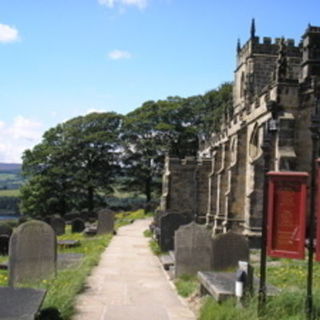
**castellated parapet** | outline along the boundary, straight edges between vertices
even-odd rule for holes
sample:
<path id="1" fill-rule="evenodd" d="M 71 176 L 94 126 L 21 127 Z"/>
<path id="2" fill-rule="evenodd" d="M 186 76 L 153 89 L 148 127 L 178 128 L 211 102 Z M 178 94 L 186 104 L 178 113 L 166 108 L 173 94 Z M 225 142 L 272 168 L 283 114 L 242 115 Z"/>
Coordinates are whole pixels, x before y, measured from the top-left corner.
<path id="1" fill-rule="evenodd" d="M 233 107 L 231 112 L 226 115 L 219 131 L 213 135 L 211 139 L 205 143 L 206 149 L 199 150 L 199 159 L 189 158 L 183 160 L 167 158 L 163 180 L 163 191 L 161 207 L 163 211 L 183 213 L 192 218 L 196 216 L 198 221 L 206 223 L 212 230 L 213 234 L 225 232 L 231 229 L 247 236 L 253 245 L 258 245 L 261 230 L 262 204 L 264 173 L 264 155 L 261 147 L 267 126 L 272 116 L 271 109 L 277 114 L 276 125 L 277 129 L 271 152 L 271 169 L 275 171 L 310 171 L 311 139 L 309 129 L 311 115 L 320 96 L 320 27 L 309 26 L 302 37 L 302 41 L 297 46 L 292 39 L 279 38 L 272 40 L 266 37 L 261 41 L 255 34 L 255 26 L 253 25 L 250 38 L 242 47 L 238 42 L 237 57 L 233 94 Z M 205 155 L 211 157 L 201 159 Z"/>

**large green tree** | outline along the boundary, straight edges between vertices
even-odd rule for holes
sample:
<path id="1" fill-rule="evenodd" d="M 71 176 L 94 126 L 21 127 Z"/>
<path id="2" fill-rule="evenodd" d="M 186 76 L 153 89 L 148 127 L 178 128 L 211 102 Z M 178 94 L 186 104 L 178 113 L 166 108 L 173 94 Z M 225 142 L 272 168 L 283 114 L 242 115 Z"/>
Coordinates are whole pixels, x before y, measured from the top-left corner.
<path id="1" fill-rule="evenodd" d="M 119 169 L 118 157 L 120 148 L 118 140 L 122 117 L 115 113 L 93 113 L 86 116 L 82 116 L 72 119 L 49 130 L 43 136 L 42 142 L 30 150 L 25 151 L 23 158 L 23 173 L 28 180 L 21 191 L 22 211 L 32 215 L 46 215 L 56 213 L 64 214 L 70 210 L 75 209 L 86 208 L 91 212 L 101 204 L 102 199 L 100 195 L 105 194 L 109 191 Z"/>
<path id="2" fill-rule="evenodd" d="M 225 83 L 215 90 L 210 91 L 203 95 L 193 96 L 188 98 L 174 97 L 169 97 L 165 100 L 153 101 L 145 102 L 141 107 L 126 115 L 122 131 L 122 138 L 124 149 L 122 160 L 125 170 L 124 189 L 132 191 L 138 191 L 145 194 L 147 201 L 151 201 L 152 191 L 160 192 L 160 183 L 164 160 L 164 156 L 167 154 L 174 157 L 196 156 L 201 142 L 210 139 L 211 134 L 218 130 L 221 120 L 223 114 L 230 111 L 232 106 L 232 85 L 229 83 Z"/>

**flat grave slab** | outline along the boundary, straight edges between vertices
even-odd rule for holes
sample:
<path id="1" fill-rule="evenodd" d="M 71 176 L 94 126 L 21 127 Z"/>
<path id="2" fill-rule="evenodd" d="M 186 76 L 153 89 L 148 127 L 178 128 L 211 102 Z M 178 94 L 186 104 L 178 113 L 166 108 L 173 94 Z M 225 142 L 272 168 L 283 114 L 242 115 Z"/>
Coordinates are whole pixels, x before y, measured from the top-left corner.
<path id="1" fill-rule="evenodd" d="M 2 320 L 33 320 L 36 314 L 39 310 L 44 299 L 46 292 L 45 290 L 39 290 L 28 288 L 20 288 L 4 287 L 0 287 L 0 314 Z"/>
<path id="2" fill-rule="evenodd" d="M 80 246 L 81 244 L 79 240 L 58 240 L 57 243 L 60 248 L 72 248 Z"/>
<path id="3" fill-rule="evenodd" d="M 160 261 L 164 269 L 168 271 L 170 267 L 174 265 L 174 261 L 171 256 L 170 254 L 164 254 L 159 256 Z"/>
<path id="4" fill-rule="evenodd" d="M 57 255 L 57 266 L 60 271 L 62 269 L 74 267 L 80 264 L 84 256 L 84 254 L 80 253 L 62 253 Z M 1 263 L 0 264 L 0 270 L 8 270 L 8 261 L 6 261 Z M 1 320 L 1 316 L 0 318 Z"/>
<path id="5" fill-rule="evenodd" d="M 80 253 L 59 253 L 57 257 L 57 266 L 59 270 L 67 268 L 70 268 L 78 266 L 81 262 L 84 256 L 84 254 Z"/>
<path id="6" fill-rule="evenodd" d="M 90 236 L 95 236 L 97 233 L 97 227 L 95 226 L 89 226 L 91 227 L 86 227 L 84 230 L 85 235 Z"/>
<path id="7" fill-rule="evenodd" d="M 214 299 L 220 302 L 226 300 L 226 299 L 234 296 L 235 286 L 235 273 L 227 272 L 198 272 L 198 278 L 201 284 L 201 292 L 203 293 L 206 291 L 215 298 Z"/>
<path id="8" fill-rule="evenodd" d="M 217 301 L 220 302 L 225 300 L 228 298 L 235 296 L 235 288 L 236 272 L 204 272 L 200 271 L 197 275 L 201 285 L 201 294 L 208 293 Z M 274 296 L 280 292 L 279 289 L 271 285 L 267 285 L 267 296 Z M 258 278 L 254 277 L 254 291 L 256 294 L 258 290 L 259 280 Z"/>

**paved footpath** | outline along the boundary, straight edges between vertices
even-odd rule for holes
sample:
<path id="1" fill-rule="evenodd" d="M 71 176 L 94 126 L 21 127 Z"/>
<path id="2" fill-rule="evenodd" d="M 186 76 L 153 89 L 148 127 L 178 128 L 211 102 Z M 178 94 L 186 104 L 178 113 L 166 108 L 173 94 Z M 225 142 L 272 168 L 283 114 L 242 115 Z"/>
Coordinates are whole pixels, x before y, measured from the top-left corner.
<path id="1" fill-rule="evenodd" d="M 137 220 L 133 224 L 119 228 L 117 236 L 114 236 L 109 246 L 102 255 L 99 265 L 93 269 L 93 271 L 87 282 L 88 289 L 78 296 L 76 304 L 77 312 L 72 320 L 196 320 L 195 316 L 177 295 L 172 285 L 169 281 L 159 262 L 158 258 L 153 255 L 148 245 L 149 239 L 143 236 L 143 231 L 147 229 L 151 220 Z"/>

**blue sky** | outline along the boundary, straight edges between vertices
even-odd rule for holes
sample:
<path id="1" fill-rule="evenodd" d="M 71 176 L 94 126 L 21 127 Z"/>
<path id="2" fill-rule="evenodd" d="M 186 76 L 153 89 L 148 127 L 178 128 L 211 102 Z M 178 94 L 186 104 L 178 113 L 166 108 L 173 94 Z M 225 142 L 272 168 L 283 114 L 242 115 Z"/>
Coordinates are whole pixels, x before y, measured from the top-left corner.
<path id="1" fill-rule="evenodd" d="M 235 52 L 237 37 L 244 43 L 248 39 L 251 18 L 255 17 L 257 36 L 265 36 L 294 38 L 298 42 L 308 23 L 320 25 L 320 4 L 318 0 L 300 1 L 290 0 L 270 1 L 245 0 L 239 1 L 191 0 L 0 0 L 0 162 L 20 161 L 21 152 L 39 142 L 43 131 L 70 118 L 93 111 L 114 111 L 124 114 L 140 106 L 144 101 L 162 99 L 172 95 L 188 96 L 203 93 L 218 86 L 223 82 L 232 80 L 235 63 Z"/>

